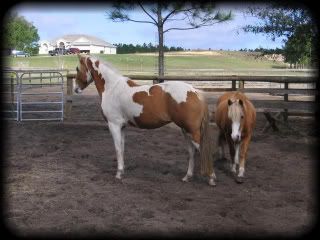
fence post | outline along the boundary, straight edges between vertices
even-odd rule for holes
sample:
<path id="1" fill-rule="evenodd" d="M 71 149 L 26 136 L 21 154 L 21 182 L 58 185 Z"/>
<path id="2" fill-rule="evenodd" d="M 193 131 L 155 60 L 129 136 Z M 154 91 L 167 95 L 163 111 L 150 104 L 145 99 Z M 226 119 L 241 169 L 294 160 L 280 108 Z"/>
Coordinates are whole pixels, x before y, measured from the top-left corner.
<path id="1" fill-rule="evenodd" d="M 236 90 L 236 82 L 235 75 L 232 75 L 233 79 L 232 80 L 232 88 L 231 86 L 233 92 L 234 91 Z"/>
<path id="2" fill-rule="evenodd" d="M 67 73 L 67 94 L 65 108 L 65 119 L 69 119 L 71 118 L 72 102 L 73 88 L 73 84 L 74 74 L 71 74 Z"/>
<path id="3" fill-rule="evenodd" d="M 288 110 L 289 109 L 285 108 L 283 114 L 284 121 L 287 122 L 288 120 Z M 284 96 L 284 102 L 288 102 L 288 93 L 285 93 Z M 286 82 L 284 84 L 284 89 L 287 90 L 288 90 L 288 86 L 289 84 L 290 83 Z"/>
<path id="4" fill-rule="evenodd" d="M 244 82 L 245 81 L 241 80 L 239 82 L 239 90 L 242 91 L 244 90 Z"/>

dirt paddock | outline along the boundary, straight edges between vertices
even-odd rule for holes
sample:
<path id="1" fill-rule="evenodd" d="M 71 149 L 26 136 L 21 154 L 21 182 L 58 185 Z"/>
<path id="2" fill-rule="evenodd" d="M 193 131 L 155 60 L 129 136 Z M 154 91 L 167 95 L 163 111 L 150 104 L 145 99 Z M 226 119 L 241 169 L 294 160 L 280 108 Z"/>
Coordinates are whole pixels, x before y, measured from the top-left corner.
<path id="1" fill-rule="evenodd" d="M 316 156 L 313 151 L 316 146 L 316 138 L 313 134 L 313 119 L 289 118 L 290 123 L 304 135 L 289 131 L 279 134 L 271 132 L 261 133 L 266 121 L 263 116 L 258 115 L 257 127 L 249 150 L 244 183 L 238 185 L 230 174 L 227 160 L 217 160 L 214 165 L 217 177 L 217 187 L 210 187 L 199 174 L 198 161 L 195 169 L 197 174 L 191 182 L 185 183 L 181 181 L 187 170 L 187 151 L 182 133 L 169 125 L 155 130 L 144 130 L 126 127 L 125 156 L 125 175 L 122 181 L 115 180 L 116 167 L 115 152 L 111 135 L 101 117 L 96 98 L 88 95 L 77 98 L 74 102 L 74 119 L 63 122 L 12 122 L 6 123 L 4 138 L 6 152 L 4 166 L 4 219 L 8 229 L 13 233 L 21 236 L 67 234 L 74 236 L 94 235 L 131 236 L 203 236 L 208 235 L 237 237 L 243 234 L 253 237 L 261 237 L 279 235 L 287 237 L 298 236 L 309 232 L 315 224 L 317 210 L 315 178 L 315 164 Z M 84 116 L 95 121 L 79 121 Z"/>

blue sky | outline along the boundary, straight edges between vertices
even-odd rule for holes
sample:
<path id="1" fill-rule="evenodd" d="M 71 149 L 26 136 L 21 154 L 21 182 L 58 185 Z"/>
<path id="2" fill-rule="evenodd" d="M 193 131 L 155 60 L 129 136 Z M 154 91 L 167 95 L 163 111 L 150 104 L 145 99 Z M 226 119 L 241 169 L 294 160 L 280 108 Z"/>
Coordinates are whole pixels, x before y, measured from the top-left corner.
<path id="1" fill-rule="evenodd" d="M 157 44 L 157 31 L 154 25 L 128 22 L 120 23 L 115 23 L 107 18 L 107 11 L 111 9 L 109 4 L 101 4 L 83 5 L 79 4 L 70 6 L 60 2 L 54 5 L 35 3 L 31 4 L 23 3 L 15 6 L 7 11 L 14 11 L 23 16 L 37 28 L 41 40 L 50 40 L 65 34 L 86 34 L 95 36 L 101 38 L 110 43 L 131 43 L 135 44 L 150 43 Z M 194 30 L 182 31 L 170 31 L 165 34 L 165 45 L 170 46 L 179 46 L 188 49 L 223 49 L 238 50 L 241 48 L 253 49 L 258 47 L 271 48 L 281 47 L 283 44 L 280 38 L 273 41 L 265 35 L 259 34 L 245 33 L 240 29 L 245 25 L 259 21 L 253 17 L 245 15 L 244 11 L 248 5 L 237 3 L 220 5 L 216 7 L 227 12 L 231 10 L 234 17 L 232 21 L 218 24 L 209 27 L 205 27 Z M 149 18 L 140 10 L 137 9 L 131 12 L 135 19 L 145 20 Z"/>

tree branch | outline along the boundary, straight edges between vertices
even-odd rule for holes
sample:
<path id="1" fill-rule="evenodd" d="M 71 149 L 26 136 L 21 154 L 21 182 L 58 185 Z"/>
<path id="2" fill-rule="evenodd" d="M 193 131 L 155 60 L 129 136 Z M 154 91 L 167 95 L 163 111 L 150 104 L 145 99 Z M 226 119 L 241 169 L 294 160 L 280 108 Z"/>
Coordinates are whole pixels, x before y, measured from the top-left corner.
<path id="1" fill-rule="evenodd" d="M 170 28 L 163 31 L 163 33 L 165 33 L 171 30 L 189 30 L 198 28 L 200 28 L 196 26 L 196 27 L 182 28 Z"/>
<path id="2" fill-rule="evenodd" d="M 163 23 L 165 23 L 171 15 L 175 13 L 177 11 L 175 9 L 169 13 L 163 20 Z"/>
<path id="3" fill-rule="evenodd" d="M 225 20 L 222 20 L 218 21 L 214 23 L 207 24 L 203 24 L 195 25 L 194 27 L 180 28 L 170 28 L 163 31 L 163 33 L 167 32 L 171 30 L 188 30 L 200 28 L 200 27 L 211 26 L 218 23 L 222 22 Z"/>
<path id="4" fill-rule="evenodd" d="M 186 16 L 182 18 L 171 18 L 167 19 L 168 23 L 170 21 L 183 21 L 188 17 Z"/>
<path id="5" fill-rule="evenodd" d="M 147 23 L 152 24 L 157 26 L 158 25 L 153 22 L 149 21 L 135 20 L 130 18 L 126 18 L 126 20 L 112 20 L 115 22 L 120 22 L 129 21 L 139 23 Z"/>
<path id="6" fill-rule="evenodd" d="M 152 24 L 158 25 L 158 23 L 154 17 L 149 13 L 147 12 L 141 3 L 142 2 L 138 2 L 139 5 L 144 12 L 152 19 L 154 23 Z"/>
<path id="7" fill-rule="evenodd" d="M 169 13 L 165 18 L 164 16 L 163 23 L 165 23 L 165 21 L 170 20 L 169 17 L 175 14 L 182 13 L 182 12 L 186 12 L 197 9 L 195 8 L 190 8 L 186 9 L 181 9 L 179 10 L 175 9 Z M 182 18 L 184 19 L 180 19 L 183 20 L 187 17 Z"/>

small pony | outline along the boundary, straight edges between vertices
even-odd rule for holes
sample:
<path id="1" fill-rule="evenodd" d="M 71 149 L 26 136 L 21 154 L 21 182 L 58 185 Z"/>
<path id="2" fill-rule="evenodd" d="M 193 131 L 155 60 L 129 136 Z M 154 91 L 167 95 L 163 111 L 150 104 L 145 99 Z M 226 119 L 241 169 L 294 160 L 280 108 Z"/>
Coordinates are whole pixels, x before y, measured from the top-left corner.
<path id="1" fill-rule="evenodd" d="M 253 105 L 243 93 L 239 92 L 227 92 L 219 98 L 216 106 L 215 119 L 216 123 L 220 130 L 219 137 L 219 149 L 221 158 L 224 158 L 224 146 L 225 140 L 228 144 L 231 157 L 231 170 L 235 175 L 237 171 L 236 165 L 239 165 L 239 172 L 236 181 L 241 184 L 244 180 L 245 163 L 247 156 L 247 151 L 255 125 L 256 119 L 256 111 Z M 240 155 L 240 161 L 238 160 Z"/>
<path id="2" fill-rule="evenodd" d="M 210 185 L 215 185 L 215 177 L 213 166 L 212 146 L 209 139 L 209 120 L 208 107 L 200 92 L 188 84 L 175 81 L 151 85 L 139 85 L 128 78 L 121 75 L 114 67 L 91 56 L 82 56 L 78 54 L 80 64 L 77 68 L 76 81 L 74 92 L 79 93 L 91 83 L 94 81 L 101 100 L 101 107 L 103 115 L 108 124 L 114 142 L 118 164 L 116 178 L 121 179 L 124 172 L 124 133 L 123 128 L 128 125 L 145 129 L 153 129 L 158 128 L 172 122 L 181 128 L 183 134 L 187 142 L 189 157 L 189 163 L 187 173 L 182 180 L 186 182 L 193 176 L 194 166 L 194 158 L 195 150 L 200 150 L 200 162 L 201 174 L 208 176 Z"/>

